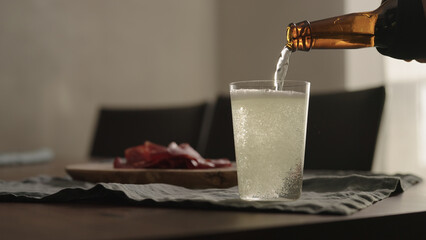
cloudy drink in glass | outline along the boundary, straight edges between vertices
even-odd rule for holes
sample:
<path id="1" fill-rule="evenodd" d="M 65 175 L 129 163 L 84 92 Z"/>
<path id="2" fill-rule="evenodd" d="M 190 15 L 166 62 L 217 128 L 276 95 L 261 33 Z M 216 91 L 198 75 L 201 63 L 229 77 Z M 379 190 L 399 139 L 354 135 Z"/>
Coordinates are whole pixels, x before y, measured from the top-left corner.
<path id="1" fill-rule="evenodd" d="M 305 145 L 308 102 L 309 96 L 309 83 L 298 81 L 285 81 L 281 89 L 277 90 L 274 81 L 251 81 L 231 83 L 230 95 L 231 95 L 232 112 L 239 192 L 242 199 L 249 200 L 294 200 L 300 198 L 303 176 L 303 168 Z"/>

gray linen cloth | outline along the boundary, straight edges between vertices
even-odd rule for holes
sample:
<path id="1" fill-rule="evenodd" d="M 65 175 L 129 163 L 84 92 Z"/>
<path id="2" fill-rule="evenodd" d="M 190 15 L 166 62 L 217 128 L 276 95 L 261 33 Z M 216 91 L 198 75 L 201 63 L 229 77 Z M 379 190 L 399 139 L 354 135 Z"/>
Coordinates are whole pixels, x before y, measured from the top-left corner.
<path id="1" fill-rule="evenodd" d="M 82 202 L 113 203 L 149 206 L 198 208 L 211 209 L 228 209 L 250 211 L 262 211 L 293 212 L 315 214 L 325 214 L 350 215 L 390 196 L 401 193 L 409 187 L 422 181 L 419 177 L 409 174 L 400 174 L 390 175 L 361 172 L 323 172 L 306 172 L 304 177 L 302 194 L 300 199 L 291 202 L 281 201 L 246 201 L 239 199 L 237 187 L 222 189 L 189 189 L 177 186 L 165 184 L 143 184 L 145 185 L 110 183 L 91 183 L 75 181 L 68 178 L 61 178 L 45 176 L 39 176 L 22 181 L 0 181 L 0 201 L 49 202 Z"/>

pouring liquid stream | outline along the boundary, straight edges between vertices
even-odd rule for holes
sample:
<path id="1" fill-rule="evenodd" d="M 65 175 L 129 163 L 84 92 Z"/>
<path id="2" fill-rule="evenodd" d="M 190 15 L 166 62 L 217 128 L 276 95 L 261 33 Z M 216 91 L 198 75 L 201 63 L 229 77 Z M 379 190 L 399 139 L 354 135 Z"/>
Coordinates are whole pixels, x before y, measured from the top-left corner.
<path id="1" fill-rule="evenodd" d="M 281 52 L 280 57 L 278 60 L 276 67 L 276 70 L 274 74 L 274 80 L 275 90 L 281 90 L 283 86 L 287 73 L 289 64 L 290 57 L 292 52 L 290 48 L 286 45 Z"/>

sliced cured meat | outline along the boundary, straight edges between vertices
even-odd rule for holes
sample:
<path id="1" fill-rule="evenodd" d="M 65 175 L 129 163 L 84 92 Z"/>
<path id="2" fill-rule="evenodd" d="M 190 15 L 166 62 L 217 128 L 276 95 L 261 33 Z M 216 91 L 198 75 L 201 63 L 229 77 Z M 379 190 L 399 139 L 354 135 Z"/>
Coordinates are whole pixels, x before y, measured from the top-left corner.
<path id="1" fill-rule="evenodd" d="M 170 143 L 167 147 L 147 141 L 142 145 L 132 147 L 125 150 L 125 158 L 117 157 L 114 161 L 114 168 L 149 168 L 172 169 L 197 169 L 218 168 L 229 167 L 233 164 L 227 159 L 205 159 L 194 149 L 188 143 L 179 144 L 179 145 L 174 142 Z"/>

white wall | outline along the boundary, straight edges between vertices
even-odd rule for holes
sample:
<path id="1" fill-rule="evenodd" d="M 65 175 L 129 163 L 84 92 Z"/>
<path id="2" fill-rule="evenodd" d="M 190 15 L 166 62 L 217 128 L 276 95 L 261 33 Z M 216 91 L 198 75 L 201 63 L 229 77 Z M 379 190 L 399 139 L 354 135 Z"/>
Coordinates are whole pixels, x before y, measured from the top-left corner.
<path id="1" fill-rule="evenodd" d="M 182 1 L 166 0 L 126 0 L 122 1 L 108 0 L 69 0 L 25 0 L 21 1 L 9 0 L 0 0 L 0 151 L 24 151 L 42 147 L 52 148 L 57 155 L 63 155 L 81 157 L 88 155 L 96 114 L 99 107 L 104 105 L 135 106 L 160 106 L 189 104 L 214 97 L 215 91 L 216 67 L 215 34 L 215 3 L 210 1 L 186 0 Z"/>

